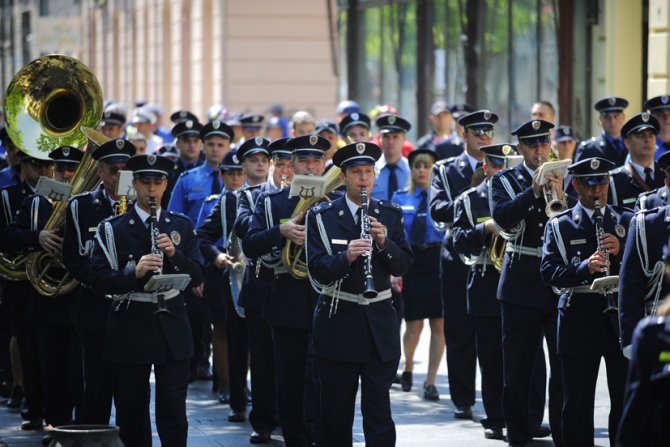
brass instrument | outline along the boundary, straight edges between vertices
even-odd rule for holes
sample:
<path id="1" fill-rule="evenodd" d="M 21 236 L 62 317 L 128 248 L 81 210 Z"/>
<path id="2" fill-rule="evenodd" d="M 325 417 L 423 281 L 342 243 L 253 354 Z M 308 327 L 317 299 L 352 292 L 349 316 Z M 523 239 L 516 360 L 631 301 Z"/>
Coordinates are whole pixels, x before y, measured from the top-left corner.
<path id="1" fill-rule="evenodd" d="M 27 254 L 23 253 L 13 255 L 0 253 L 0 278 L 10 281 L 22 281 L 27 279 L 25 268 L 25 263 L 27 259 Z"/>
<path id="2" fill-rule="evenodd" d="M 157 241 L 160 233 L 158 227 L 157 210 L 156 197 L 150 197 L 149 202 L 150 212 L 149 225 L 151 245 L 151 253 L 159 256 L 163 259 L 163 252 L 158 248 Z M 165 301 L 164 294 L 160 292 L 156 293 L 157 309 L 154 314 L 158 315 L 162 314 L 169 315 L 170 313 L 166 306 Z M 159 268 L 154 271 L 154 275 L 161 275 L 163 269 Z"/>
<path id="3" fill-rule="evenodd" d="M 290 274 L 297 279 L 304 279 L 308 277 L 308 272 L 307 265 L 304 259 L 304 247 L 296 244 L 287 239 L 281 253 L 281 262 L 287 267 Z M 338 166 L 333 166 L 324 176 L 326 183 L 325 191 L 326 197 L 314 197 L 307 199 L 301 198 L 293 212 L 290 218 L 293 219 L 301 213 L 306 212 L 313 206 L 322 199 L 329 200 L 327 195 L 341 185 L 340 174 L 341 170 Z"/>
<path id="4" fill-rule="evenodd" d="M 558 199 L 555 189 L 552 188 L 547 185 L 543 185 L 543 192 L 546 204 L 545 213 L 549 218 L 553 217 L 557 214 L 562 212 L 566 210 L 567 206 L 563 200 Z"/>
<path id="5" fill-rule="evenodd" d="M 374 284 L 372 272 L 372 244 L 371 246 L 370 251 L 364 255 L 365 259 L 363 264 L 363 268 L 365 277 L 365 289 L 362 294 L 364 297 L 369 299 L 377 297 L 378 293 L 374 288 Z M 370 221 L 368 213 L 368 201 L 365 187 L 361 187 L 360 193 L 361 205 L 361 214 L 360 218 L 361 230 L 361 239 L 364 239 L 372 243 L 372 239 L 370 233 Z"/>
<path id="6" fill-rule="evenodd" d="M 281 176 L 280 185 L 280 189 L 283 189 L 287 187 L 288 185 L 287 179 L 287 175 L 286 174 L 282 174 Z"/>
<path id="7" fill-rule="evenodd" d="M 234 230 L 231 232 L 226 252 L 235 259 L 229 269 L 229 281 L 234 308 L 236 312 L 241 318 L 245 318 L 245 314 L 244 310 L 239 304 L 239 295 L 242 287 L 246 265 L 246 259 L 242 251 L 241 242 L 236 234 Z"/>
<path id="8" fill-rule="evenodd" d="M 507 240 L 503 238 L 500 234 L 493 234 L 491 238 L 491 245 L 489 249 L 489 258 L 492 264 L 497 271 L 501 273 L 506 248 Z"/>

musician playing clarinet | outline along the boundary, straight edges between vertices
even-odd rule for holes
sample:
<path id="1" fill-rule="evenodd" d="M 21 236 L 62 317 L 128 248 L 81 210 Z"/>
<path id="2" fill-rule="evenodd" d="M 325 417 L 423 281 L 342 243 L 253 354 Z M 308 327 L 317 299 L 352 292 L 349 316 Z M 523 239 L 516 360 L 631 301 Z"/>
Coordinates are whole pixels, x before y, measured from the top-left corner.
<path id="1" fill-rule="evenodd" d="M 167 176 L 173 167 L 173 162 L 166 158 L 152 155 L 131 157 L 125 167 L 133 172 L 133 186 L 137 192 L 137 202 L 127 213 L 102 221 L 98 227 L 92 257 L 91 285 L 96 293 L 111 296 L 112 303 L 108 317 L 104 355 L 114 366 L 113 383 L 116 423 L 120 428 L 120 437 L 126 446 L 151 446 L 152 436 L 149 408 L 150 390 L 150 374 L 153 366 L 156 383 L 156 424 L 162 445 L 187 446 L 186 399 L 190 358 L 193 354 L 193 341 L 183 295 L 176 287 L 158 294 L 145 291 L 145 285 L 156 272 L 164 274 L 186 274 L 190 276 L 189 287 L 198 287 L 202 282 L 202 260 L 192 222 L 184 215 L 160 209 L 160 204 L 167 185 Z"/>
<path id="2" fill-rule="evenodd" d="M 359 142 L 344 146 L 334 154 L 333 163 L 342 170 L 340 176 L 346 188 L 346 196 L 315 206 L 307 214 L 305 233 L 308 267 L 312 284 L 319 296 L 313 320 L 313 340 L 320 374 L 322 446 L 351 446 L 356 395 L 360 379 L 364 433 L 367 445 L 395 446 L 396 434 L 390 406 L 389 393 L 400 359 L 400 341 L 397 318 L 391 299 L 390 276 L 403 276 L 408 270 L 414 258 L 402 223 L 402 212 L 398 205 L 388 201 L 368 198 L 374 182 L 374 165 L 381 155 L 381 149 L 373 143 Z"/>
<path id="3" fill-rule="evenodd" d="M 564 398 L 562 413 L 562 438 L 565 446 L 594 446 L 594 400 L 599 367 L 604 356 L 607 372 L 607 383 L 611 402 L 608 429 L 610 444 L 614 445 L 617 428 L 622 412 L 627 363 L 619 344 L 618 321 L 616 306 L 617 283 L 613 283 L 610 289 L 593 290 L 590 285 L 600 277 L 618 275 L 627 231 L 632 214 L 627 208 L 606 205 L 609 182 L 609 172 L 615 165 L 608 160 L 594 157 L 582 160 L 570 166 L 568 171 L 573 175 L 572 186 L 578 194 L 579 204 L 549 220 L 546 227 L 541 268 L 543 281 L 561 291 L 558 306 L 558 353 L 561 361 Z"/>

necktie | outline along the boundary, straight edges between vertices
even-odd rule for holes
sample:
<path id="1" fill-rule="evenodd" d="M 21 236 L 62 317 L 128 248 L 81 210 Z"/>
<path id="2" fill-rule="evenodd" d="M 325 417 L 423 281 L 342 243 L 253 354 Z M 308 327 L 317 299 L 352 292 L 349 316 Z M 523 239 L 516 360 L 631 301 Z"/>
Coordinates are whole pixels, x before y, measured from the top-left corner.
<path id="1" fill-rule="evenodd" d="M 211 190 L 211 194 L 219 194 L 221 191 L 221 186 L 219 182 L 219 175 L 218 171 L 215 171 L 211 173 L 212 179 Z"/>
<path id="2" fill-rule="evenodd" d="M 653 183 L 652 169 L 650 167 L 646 167 L 645 169 L 644 167 L 645 179 L 645 183 L 648 185 L 646 186 L 652 187 Z"/>
<path id="3" fill-rule="evenodd" d="M 362 207 L 359 207 L 354 217 L 355 223 L 358 224 L 360 223 L 361 219 L 362 211 Z"/>
<path id="4" fill-rule="evenodd" d="M 620 151 L 624 151 L 624 147 L 623 142 L 621 137 L 614 139 L 613 140 L 615 147 Z"/>
<path id="5" fill-rule="evenodd" d="M 480 162 L 477 162 L 475 169 L 476 170 L 483 167 L 483 162 L 479 161 Z"/>
<path id="6" fill-rule="evenodd" d="M 387 188 L 388 200 L 391 200 L 393 193 L 398 190 L 398 183 L 397 178 L 395 172 L 398 166 L 394 164 L 387 164 L 389 171 L 388 183 Z"/>
<path id="7" fill-rule="evenodd" d="M 423 245 L 425 239 L 427 214 L 427 192 L 423 190 L 420 194 L 420 201 L 413 219 L 410 231 L 411 235 L 411 244 L 414 246 L 419 246 Z"/>

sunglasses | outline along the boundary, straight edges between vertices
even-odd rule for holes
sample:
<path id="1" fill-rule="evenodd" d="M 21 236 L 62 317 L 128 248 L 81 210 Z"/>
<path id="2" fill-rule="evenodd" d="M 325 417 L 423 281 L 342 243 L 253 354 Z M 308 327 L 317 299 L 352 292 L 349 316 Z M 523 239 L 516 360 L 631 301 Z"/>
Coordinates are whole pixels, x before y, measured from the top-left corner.
<path id="1" fill-rule="evenodd" d="M 492 138 L 494 134 L 494 130 L 490 129 L 486 130 L 487 129 L 481 129 L 477 128 L 475 129 L 468 129 L 468 132 L 472 135 L 476 137 L 481 137 L 485 135 L 490 138 Z"/>

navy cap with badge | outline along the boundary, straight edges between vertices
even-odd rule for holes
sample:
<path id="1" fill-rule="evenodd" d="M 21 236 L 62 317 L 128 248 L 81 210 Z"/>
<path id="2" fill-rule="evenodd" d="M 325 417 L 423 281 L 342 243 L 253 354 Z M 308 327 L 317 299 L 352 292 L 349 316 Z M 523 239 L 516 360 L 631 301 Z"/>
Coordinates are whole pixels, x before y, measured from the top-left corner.
<path id="1" fill-rule="evenodd" d="M 409 132 L 411 128 L 411 124 L 405 119 L 397 115 L 391 114 L 386 114 L 381 116 L 377 119 L 375 124 L 379 129 L 380 133 L 398 133 L 400 132 L 405 133 Z"/>
<path id="2" fill-rule="evenodd" d="M 174 161 L 179 157 L 179 153 L 177 148 L 173 145 L 169 144 L 170 145 L 164 145 L 159 148 L 157 152 L 158 155 L 166 157 L 171 159 Z"/>
<path id="3" fill-rule="evenodd" d="M 290 159 L 292 155 L 292 150 L 286 146 L 293 139 L 290 137 L 285 137 L 274 140 L 268 146 L 268 150 L 272 158 L 277 158 Z"/>
<path id="4" fill-rule="evenodd" d="M 436 116 L 440 114 L 445 112 L 451 114 L 452 111 L 451 108 L 446 101 L 442 99 L 437 99 L 439 100 L 434 101 L 431 107 L 431 115 Z"/>
<path id="5" fill-rule="evenodd" d="M 654 134 L 658 134 L 660 130 L 660 125 L 657 119 L 652 115 L 646 112 L 644 112 L 631 117 L 623 126 L 621 132 L 622 138 L 627 138 L 636 133 L 646 129 L 653 129 Z"/>
<path id="6" fill-rule="evenodd" d="M 651 112 L 658 111 L 665 109 L 670 109 L 670 96 L 666 95 L 660 95 L 662 96 L 657 96 L 649 99 L 644 102 L 643 108 Z"/>
<path id="7" fill-rule="evenodd" d="M 240 161 L 243 161 L 245 157 L 250 156 L 254 154 L 260 153 L 265 155 L 269 157 L 270 153 L 268 147 L 270 144 L 270 140 L 262 137 L 255 137 L 247 140 L 243 142 L 237 150 L 237 157 Z"/>
<path id="8" fill-rule="evenodd" d="M 346 145 L 339 149 L 333 156 L 333 163 L 334 165 L 343 169 L 350 167 L 361 165 L 374 165 L 381 156 L 382 151 L 378 145 L 370 142 L 359 142 Z"/>
<path id="9" fill-rule="evenodd" d="M 139 155 L 129 158 L 126 164 L 126 169 L 132 171 L 134 177 L 138 179 L 145 178 L 152 178 L 163 179 L 167 178 L 169 172 L 173 171 L 175 163 L 171 160 L 169 158 L 155 155 Z"/>
<path id="10" fill-rule="evenodd" d="M 596 102 L 594 105 L 595 110 L 602 114 L 613 112 L 622 112 L 629 104 L 627 100 L 623 98 L 614 96 L 609 96 L 611 97 L 604 98 Z"/>
<path id="11" fill-rule="evenodd" d="M 605 159 L 597 157 L 592 157 L 580 161 L 569 166 L 568 170 L 574 177 L 577 181 L 586 186 L 590 186 L 603 185 L 609 183 L 609 172 L 617 166 L 614 163 Z"/>
<path id="12" fill-rule="evenodd" d="M 192 120 L 188 120 L 180 121 L 171 129 L 171 134 L 176 138 L 193 136 L 198 137 L 200 136 L 200 132 L 202 129 L 202 125 L 197 121 Z"/>
<path id="13" fill-rule="evenodd" d="M 256 129 L 256 130 L 261 128 L 264 120 L 264 116 L 259 114 L 245 114 L 240 117 L 239 122 L 240 120 L 241 126 L 245 129 Z"/>
<path id="14" fill-rule="evenodd" d="M 463 116 L 476 111 L 475 107 L 469 104 L 465 103 L 460 103 L 462 104 L 457 104 L 451 107 L 451 112 L 454 118 L 458 119 Z"/>
<path id="15" fill-rule="evenodd" d="M 576 139 L 573 133 L 572 127 L 567 125 L 559 125 L 556 129 L 554 133 L 554 140 L 558 142 L 575 141 Z"/>
<path id="16" fill-rule="evenodd" d="M 520 143 L 531 146 L 539 144 L 548 144 L 550 141 L 550 130 L 554 128 L 554 124 L 544 120 L 532 120 L 523 124 L 513 131 L 510 134 L 517 137 Z"/>
<path id="17" fill-rule="evenodd" d="M 419 155 L 424 154 L 428 155 L 432 158 L 434 163 L 439 159 L 439 155 L 433 149 L 427 148 L 419 148 L 413 150 L 409 152 L 408 157 L 408 163 L 411 168 L 415 158 Z"/>
<path id="18" fill-rule="evenodd" d="M 326 138 L 313 134 L 311 135 L 305 135 L 294 138 L 287 143 L 286 147 L 292 151 L 292 155 L 301 156 L 323 157 L 325 152 L 330 148 L 330 143 Z"/>
<path id="19" fill-rule="evenodd" d="M 187 110 L 178 110 L 170 115 L 170 120 L 176 124 L 185 121 L 190 120 L 195 122 L 199 121 L 197 117 L 191 112 Z"/>
<path id="20" fill-rule="evenodd" d="M 100 162 L 111 164 L 121 162 L 125 162 L 135 154 L 136 150 L 135 146 L 130 141 L 123 139 L 114 139 L 116 140 L 111 140 L 103 144 L 92 153 L 92 157 Z"/>
<path id="21" fill-rule="evenodd" d="M 240 163 L 242 161 L 238 157 L 238 150 L 232 149 L 225 154 L 219 166 L 219 170 L 222 172 L 231 171 L 241 171 L 242 167 Z"/>
<path id="22" fill-rule="evenodd" d="M 113 111 L 104 111 L 100 124 L 101 126 L 110 125 L 122 125 L 126 122 L 126 117 L 121 113 Z"/>
<path id="23" fill-rule="evenodd" d="M 466 129 L 475 128 L 492 129 L 494 125 L 499 119 L 498 115 L 488 110 L 479 110 L 461 117 L 457 122 Z"/>
<path id="24" fill-rule="evenodd" d="M 49 153 L 48 156 L 54 161 L 56 168 L 60 168 L 68 170 L 75 170 L 81 161 L 84 155 L 84 152 L 77 148 L 70 146 L 61 146 Z"/>
<path id="25" fill-rule="evenodd" d="M 209 138 L 213 136 L 218 136 L 232 141 L 234 137 L 234 133 L 233 129 L 226 124 L 217 120 L 208 123 L 201 128 L 200 133 L 200 137 L 202 141 L 204 141 Z"/>
<path id="26" fill-rule="evenodd" d="M 336 124 L 331 120 L 327 119 L 323 119 L 316 123 L 315 132 L 317 135 L 324 131 L 327 131 L 337 136 L 338 134 L 338 128 Z"/>
<path id="27" fill-rule="evenodd" d="M 364 127 L 369 130 L 371 126 L 371 120 L 369 116 L 362 113 L 354 112 L 347 115 L 340 121 L 339 126 L 340 135 L 344 135 L 350 127 L 358 125 Z"/>
<path id="28" fill-rule="evenodd" d="M 508 143 L 503 143 L 501 144 L 487 145 L 479 148 L 480 151 L 485 153 L 487 158 L 488 162 L 497 167 L 506 165 L 505 164 L 507 156 L 516 155 L 516 151 L 514 150 L 512 145 Z"/>

